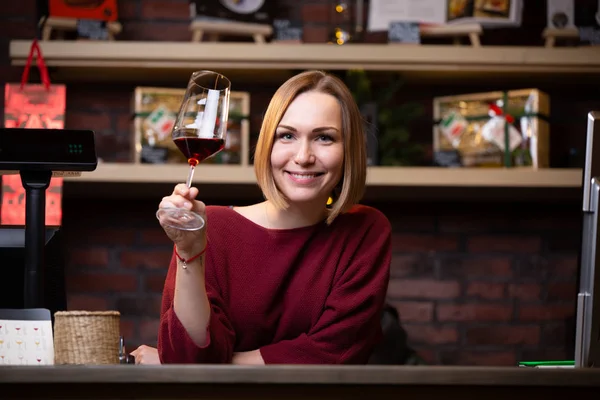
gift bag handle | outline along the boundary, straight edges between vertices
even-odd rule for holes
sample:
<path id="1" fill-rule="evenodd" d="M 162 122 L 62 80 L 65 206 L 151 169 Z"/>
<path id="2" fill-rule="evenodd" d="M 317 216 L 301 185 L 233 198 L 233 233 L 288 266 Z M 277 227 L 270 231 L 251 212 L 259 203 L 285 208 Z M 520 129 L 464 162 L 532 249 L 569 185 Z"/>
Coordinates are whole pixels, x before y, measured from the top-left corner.
<path id="1" fill-rule="evenodd" d="M 48 72 L 37 38 L 34 38 L 32 42 L 29 54 L 23 71 L 20 88 L 22 91 L 28 80 L 30 68 L 33 60 L 34 53 L 36 53 L 36 63 L 40 72 L 40 75 L 42 83 L 47 90 L 50 90 L 50 81 Z"/>

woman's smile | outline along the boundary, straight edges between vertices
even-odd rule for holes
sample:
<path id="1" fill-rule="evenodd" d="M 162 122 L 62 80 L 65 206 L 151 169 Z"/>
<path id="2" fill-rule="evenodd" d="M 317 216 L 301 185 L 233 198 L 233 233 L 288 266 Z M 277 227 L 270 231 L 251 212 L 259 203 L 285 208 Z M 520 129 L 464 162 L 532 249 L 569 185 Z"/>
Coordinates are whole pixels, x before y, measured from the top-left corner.
<path id="1" fill-rule="evenodd" d="M 286 171 L 286 172 L 292 181 L 298 184 L 307 185 L 314 184 L 320 178 L 324 175 L 324 173 L 318 172 L 298 172 Z"/>

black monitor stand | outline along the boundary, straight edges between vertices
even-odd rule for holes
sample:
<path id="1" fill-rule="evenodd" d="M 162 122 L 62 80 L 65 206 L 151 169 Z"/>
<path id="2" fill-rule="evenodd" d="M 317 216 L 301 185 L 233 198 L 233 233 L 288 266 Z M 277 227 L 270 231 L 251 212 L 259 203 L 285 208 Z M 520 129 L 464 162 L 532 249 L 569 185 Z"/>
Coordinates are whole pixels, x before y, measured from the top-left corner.
<path id="1" fill-rule="evenodd" d="M 44 263 L 44 250 L 46 241 L 45 220 L 45 208 L 46 190 L 49 186 L 52 175 L 52 171 L 20 171 L 21 180 L 26 193 L 25 241 L 25 249 L 24 308 L 40 308 L 44 307 L 43 301 L 42 266 Z"/>

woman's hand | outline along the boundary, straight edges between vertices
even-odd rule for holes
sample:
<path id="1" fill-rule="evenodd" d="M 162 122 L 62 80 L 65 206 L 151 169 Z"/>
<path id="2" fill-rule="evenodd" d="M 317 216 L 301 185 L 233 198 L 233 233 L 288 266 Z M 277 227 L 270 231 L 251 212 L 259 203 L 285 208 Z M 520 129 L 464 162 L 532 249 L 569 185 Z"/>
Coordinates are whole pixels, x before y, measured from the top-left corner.
<path id="1" fill-rule="evenodd" d="M 190 258 L 202 251 L 205 247 L 206 243 L 206 220 L 205 204 L 195 199 L 198 194 L 198 189 L 193 187 L 189 189 L 184 183 L 176 185 L 172 194 L 163 198 L 159 205 L 159 208 L 181 208 L 193 211 L 201 216 L 204 220 L 205 224 L 202 229 L 195 231 L 188 231 L 171 228 L 165 225 L 164 220 L 159 222 L 168 236 L 174 243 L 177 247 L 177 252 L 184 258 Z"/>
<path id="2" fill-rule="evenodd" d="M 161 364 L 158 353 L 157 349 L 146 345 L 140 345 L 137 349 L 130 353 L 131 355 L 135 357 L 135 364 L 154 365 L 159 365 Z"/>
<path id="3" fill-rule="evenodd" d="M 255 351 L 239 352 L 233 353 L 232 364 L 237 365 L 265 365 L 264 359 L 262 357 L 260 350 L 253 350 Z"/>

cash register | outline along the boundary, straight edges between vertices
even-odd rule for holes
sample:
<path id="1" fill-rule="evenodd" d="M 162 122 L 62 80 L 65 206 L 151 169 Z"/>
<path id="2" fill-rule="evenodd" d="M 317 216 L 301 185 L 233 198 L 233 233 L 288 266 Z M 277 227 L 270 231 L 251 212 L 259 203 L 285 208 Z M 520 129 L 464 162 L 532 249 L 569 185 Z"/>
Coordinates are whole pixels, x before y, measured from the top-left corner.
<path id="1" fill-rule="evenodd" d="M 0 308 L 47 308 L 53 311 L 66 308 L 66 297 L 64 285 L 64 254 L 62 247 L 60 227 L 46 226 L 45 221 L 46 190 L 52 176 L 78 176 L 83 171 L 94 171 L 97 166 L 94 132 L 89 130 L 42 129 L 1 128 L 0 133 L 0 174 L 19 174 L 25 191 L 25 226 L 0 226 L 0 268 L 5 286 L 0 290 Z"/>

